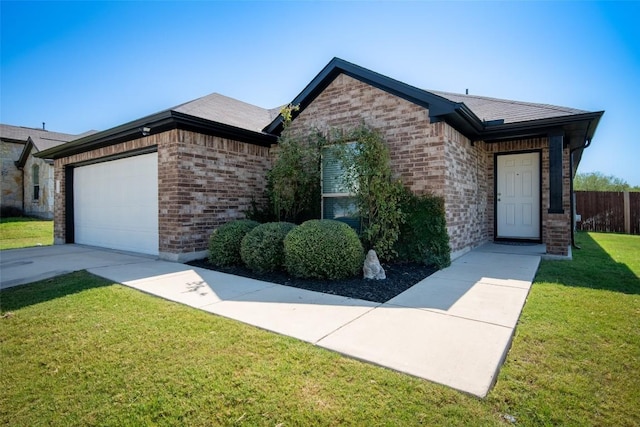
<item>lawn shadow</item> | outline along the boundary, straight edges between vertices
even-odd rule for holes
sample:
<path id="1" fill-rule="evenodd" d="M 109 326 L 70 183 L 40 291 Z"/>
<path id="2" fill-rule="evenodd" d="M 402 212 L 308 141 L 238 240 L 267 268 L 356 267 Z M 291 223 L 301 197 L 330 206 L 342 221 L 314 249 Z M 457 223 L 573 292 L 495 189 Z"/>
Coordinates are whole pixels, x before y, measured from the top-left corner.
<path id="1" fill-rule="evenodd" d="M 43 280 L 39 282 L 2 289 L 0 291 L 0 312 L 4 313 L 21 309 L 22 308 L 79 293 L 88 290 L 103 287 L 112 286 L 114 283 L 84 271 L 78 271 L 65 275 Z"/>
<path id="2" fill-rule="evenodd" d="M 556 282 L 567 286 L 599 289 L 635 295 L 640 294 L 640 278 L 625 263 L 614 260 L 604 248 L 591 236 L 585 232 L 576 233 L 576 242 L 582 249 L 573 249 L 573 261 L 555 261 L 542 264 L 536 277 L 536 281 Z"/>

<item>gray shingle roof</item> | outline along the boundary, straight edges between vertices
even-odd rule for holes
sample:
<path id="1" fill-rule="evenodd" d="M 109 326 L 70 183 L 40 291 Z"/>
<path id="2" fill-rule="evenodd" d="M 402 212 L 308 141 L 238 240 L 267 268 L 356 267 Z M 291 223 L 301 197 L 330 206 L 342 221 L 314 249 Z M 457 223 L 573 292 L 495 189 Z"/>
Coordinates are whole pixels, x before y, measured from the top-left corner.
<path id="1" fill-rule="evenodd" d="M 95 131 L 90 131 L 77 135 L 55 132 L 34 128 L 15 126 L 4 124 L 0 124 L 0 139 L 26 143 L 30 136 L 37 150 L 42 151 L 54 147 L 90 134 L 95 133 Z"/>
<path id="2" fill-rule="evenodd" d="M 525 102 L 493 98 L 481 96 L 458 94 L 440 91 L 428 90 L 429 92 L 457 103 L 463 103 L 481 120 L 487 121 L 500 120 L 504 120 L 504 123 L 513 123 L 541 119 L 566 116 L 587 113 L 587 111 L 571 108 L 552 105 Z"/>
<path id="3" fill-rule="evenodd" d="M 217 93 L 213 93 L 208 95 L 180 105 L 170 109 L 170 110 L 213 121 L 257 132 L 262 132 L 262 129 L 266 126 L 279 114 L 280 108 L 266 109 L 250 104 Z"/>

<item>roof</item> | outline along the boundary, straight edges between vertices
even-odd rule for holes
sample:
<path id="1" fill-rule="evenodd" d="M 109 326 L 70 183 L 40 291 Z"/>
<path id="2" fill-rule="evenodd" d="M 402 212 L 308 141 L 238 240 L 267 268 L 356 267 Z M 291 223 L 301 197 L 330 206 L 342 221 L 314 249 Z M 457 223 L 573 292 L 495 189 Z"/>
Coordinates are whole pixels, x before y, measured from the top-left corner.
<path id="1" fill-rule="evenodd" d="M 477 117 L 483 121 L 502 121 L 505 123 L 511 123 L 534 120 L 588 113 L 587 111 L 577 109 L 546 104 L 533 103 L 479 96 L 473 95 L 459 94 L 447 92 L 428 90 L 428 92 L 435 94 L 457 103 L 464 103 Z"/>
<path id="2" fill-rule="evenodd" d="M 208 95 L 98 133 L 92 134 L 40 153 L 37 156 L 55 159 L 122 142 L 147 135 L 160 133 L 172 129 L 184 129 L 210 135 L 214 135 L 259 145 L 269 146 L 277 141 L 277 137 L 262 130 L 266 126 L 279 115 L 280 108 L 266 109 L 215 93 Z M 143 127 L 149 130 L 143 132 Z"/>
<path id="3" fill-rule="evenodd" d="M 571 147 L 577 150 L 592 138 L 603 111 L 593 112 L 564 107 L 421 89 L 334 57 L 291 103 L 301 108 L 292 114 L 299 114 L 340 74 L 344 74 L 428 109 L 431 122 L 445 121 L 473 141 L 493 142 L 497 141 L 547 135 L 551 132 L 563 131 Z M 283 127 L 283 120 L 279 113 L 280 108 L 266 109 L 215 93 L 208 95 L 98 133 L 92 134 L 62 145 L 44 150 L 37 157 L 58 158 L 176 128 L 190 130 L 265 146 L 275 143 Z"/>
<path id="4" fill-rule="evenodd" d="M 86 135 L 96 131 L 91 131 L 78 135 L 56 132 L 35 128 L 8 125 L 6 124 L 0 124 L 0 138 L 4 141 L 18 143 L 27 143 L 28 138 L 31 138 L 35 147 L 39 152 L 65 143 Z"/>
<path id="5" fill-rule="evenodd" d="M 454 94 L 446 92 L 424 90 L 396 80 L 338 58 L 333 58 L 323 69 L 290 104 L 301 106 L 294 116 L 301 113 L 339 74 L 344 74 L 413 103 L 424 107 L 429 110 L 429 115 L 432 122 L 445 121 L 473 141 L 493 142 L 502 140 L 524 138 L 543 135 L 562 130 L 573 148 L 577 149 L 592 138 L 603 111 L 591 112 L 572 108 L 499 99 L 479 96 Z M 282 131 L 282 117 L 278 117 L 266 127 L 265 131 L 278 134 Z"/>
<path id="6" fill-rule="evenodd" d="M 279 113 L 281 109 L 266 109 L 250 104 L 216 93 L 208 95 L 180 105 L 169 110 L 182 113 L 212 121 L 225 124 L 252 131 L 261 133 L 263 128 L 267 126 Z"/>

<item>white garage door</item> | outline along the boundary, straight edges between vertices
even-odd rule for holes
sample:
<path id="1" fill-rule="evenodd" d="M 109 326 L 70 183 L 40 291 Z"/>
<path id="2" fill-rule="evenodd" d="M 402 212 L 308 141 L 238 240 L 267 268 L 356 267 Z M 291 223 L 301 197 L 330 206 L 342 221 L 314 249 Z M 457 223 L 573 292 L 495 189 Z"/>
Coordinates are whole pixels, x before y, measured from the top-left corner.
<path id="1" fill-rule="evenodd" d="M 148 254 L 157 255 L 159 251 L 158 216 L 158 190 L 157 153 L 151 153 L 75 168 L 74 173 L 74 233 L 76 243 Z"/>

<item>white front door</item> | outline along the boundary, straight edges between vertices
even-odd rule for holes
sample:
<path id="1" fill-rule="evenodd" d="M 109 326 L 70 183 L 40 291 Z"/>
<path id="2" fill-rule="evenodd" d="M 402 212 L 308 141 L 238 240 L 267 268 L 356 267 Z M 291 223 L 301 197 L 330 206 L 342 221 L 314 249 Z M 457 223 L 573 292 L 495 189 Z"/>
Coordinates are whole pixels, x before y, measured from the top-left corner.
<path id="1" fill-rule="evenodd" d="M 496 238 L 532 239 L 540 240 L 540 152 L 497 155 L 496 219 L 497 229 Z"/>

